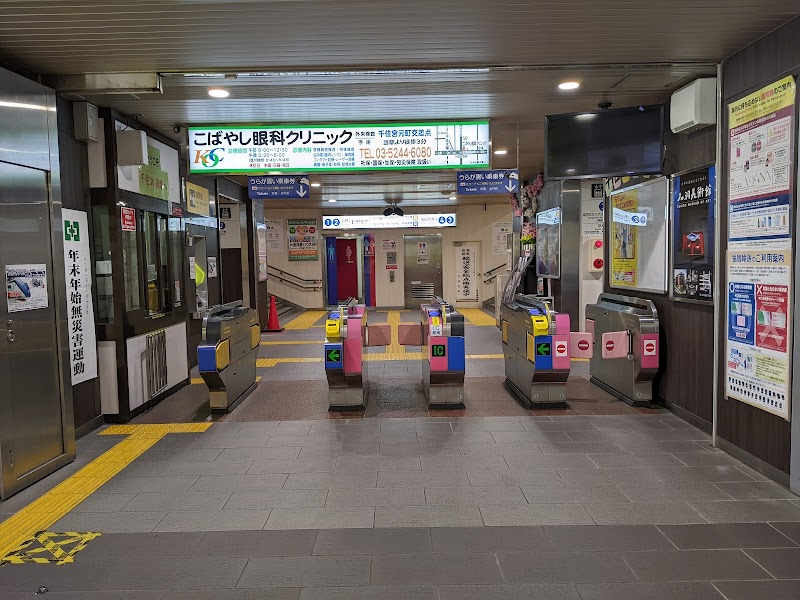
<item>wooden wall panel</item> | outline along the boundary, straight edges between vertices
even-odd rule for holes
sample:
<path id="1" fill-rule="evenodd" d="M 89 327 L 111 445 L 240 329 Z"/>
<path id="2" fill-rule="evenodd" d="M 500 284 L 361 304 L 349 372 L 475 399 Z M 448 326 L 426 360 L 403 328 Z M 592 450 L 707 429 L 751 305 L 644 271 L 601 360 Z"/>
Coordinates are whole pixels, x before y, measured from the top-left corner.
<path id="1" fill-rule="evenodd" d="M 787 75 L 800 75 L 800 18 L 797 18 L 731 57 L 724 65 L 723 78 L 724 119 L 723 126 L 724 136 L 721 176 L 721 183 L 723 208 L 727 207 L 727 168 L 728 160 L 727 137 L 727 103 Z M 790 423 L 759 409 L 738 401 L 725 398 L 722 392 L 718 407 L 718 433 L 720 437 L 782 471 L 789 473 L 791 433 Z M 718 333 L 724 361 L 724 346 L 727 339 L 724 320 Z M 727 209 L 721 211 L 721 231 L 727 231 Z M 721 365 L 720 390 L 724 390 L 724 370 Z M 793 216 L 796 232 L 796 197 L 795 193 L 795 208 Z M 798 153 L 795 146 L 795 160 Z"/>

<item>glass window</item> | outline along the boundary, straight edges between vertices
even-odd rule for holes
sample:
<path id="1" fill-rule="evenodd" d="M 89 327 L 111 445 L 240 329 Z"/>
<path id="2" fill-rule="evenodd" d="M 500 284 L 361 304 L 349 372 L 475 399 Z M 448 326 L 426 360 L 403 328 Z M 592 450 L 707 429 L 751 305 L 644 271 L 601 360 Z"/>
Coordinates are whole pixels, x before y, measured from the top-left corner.
<path id="1" fill-rule="evenodd" d="M 122 231 L 122 242 L 125 288 L 125 301 L 126 311 L 133 311 L 141 309 L 140 293 L 139 262 L 136 231 Z"/>
<path id="2" fill-rule="evenodd" d="M 168 217 L 150 212 L 144 212 L 143 229 L 145 257 L 144 265 L 146 287 L 147 309 L 149 315 L 162 314 L 170 310 L 172 306 L 172 270 L 170 264 L 170 244 L 168 228 Z"/>
<path id="3" fill-rule="evenodd" d="M 107 206 L 97 206 L 92 209 L 93 221 L 93 245 L 96 279 L 97 311 L 98 324 L 109 324 L 114 322 L 114 299 L 110 234 L 110 221 Z"/>

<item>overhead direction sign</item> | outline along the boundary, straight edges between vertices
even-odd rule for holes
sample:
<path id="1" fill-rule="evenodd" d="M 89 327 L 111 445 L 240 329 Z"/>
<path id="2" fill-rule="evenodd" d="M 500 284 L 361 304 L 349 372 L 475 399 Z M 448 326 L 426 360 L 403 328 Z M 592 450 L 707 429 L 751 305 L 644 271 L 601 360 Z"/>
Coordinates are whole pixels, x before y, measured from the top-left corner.
<path id="1" fill-rule="evenodd" d="M 402 216 L 392 215 L 387 216 L 379 215 L 356 215 L 322 216 L 322 230 L 378 229 L 433 228 L 456 227 L 456 213 L 435 214 L 407 215 Z"/>
<path id="2" fill-rule="evenodd" d="M 490 140 L 489 121 L 445 122 L 281 126 L 261 125 L 213 125 L 188 127 L 190 173 L 220 173 L 257 175 L 269 172 L 317 172 L 485 168 L 490 166 Z"/>
<path id="3" fill-rule="evenodd" d="M 462 195 L 493 195 L 515 193 L 519 190 L 519 174 L 517 169 L 499 170 L 461 171 L 457 172 L 457 194 Z"/>
<path id="4" fill-rule="evenodd" d="M 262 176 L 248 178 L 248 194 L 250 199 L 297 199 L 308 198 L 310 194 L 310 179 L 308 174 L 298 175 Z"/>

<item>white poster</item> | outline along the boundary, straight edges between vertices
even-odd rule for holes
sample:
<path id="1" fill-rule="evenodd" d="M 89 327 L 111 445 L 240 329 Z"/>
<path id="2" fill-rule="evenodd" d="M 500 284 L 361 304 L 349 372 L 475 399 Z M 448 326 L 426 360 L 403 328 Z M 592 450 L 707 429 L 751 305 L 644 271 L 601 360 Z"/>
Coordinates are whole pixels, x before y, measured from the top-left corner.
<path id="1" fill-rule="evenodd" d="M 47 270 L 45 264 L 23 264 L 21 265 L 6 265 L 7 295 L 7 305 L 9 313 L 27 311 L 45 308 L 49 307 L 47 287 Z"/>
<path id="2" fill-rule="evenodd" d="M 387 252 L 393 250 L 397 249 L 397 239 L 384 239 L 382 243 L 382 249 Z"/>
<path id="3" fill-rule="evenodd" d="M 479 247 L 477 243 L 464 243 L 454 248 L 456 255 L 456 302 L 461 301 L 478 302 L 479 273 L 478 272 L 478 251 Z"/>
<path id="4" fill-rule="evenodd" d="M 217 261 L 217 257 L 207 257 L 208 278 L 214 278 L 218 277 Z"/>
<path id="5" fill-rule="evenodd" d="M 75 385 L 97 377 L 97 350 L 93 304 L 91 288 L 92 284 L 92 276 L 90 264 L 90 255 L 88 221 L 86 212 L 67 209 L 62 209 L 64 228 L 64 253 L 69 344 L 72 384 Z"/>
<path id="6" fill-rule="evenodd" d="M 283 236 L 283 220 L 266 220 L 267 248 L 268 251 L 284 251 Z"/>
<path id="7" fill-rule="evenodd" d="M 505 255 L 507 251 L 507 238 L 512 232 L 512 222 L 495 222 L 492 226 L 492 241 L 493 255 Z"/>
<path id="8" fill-rule="evenodd" d="M 793 317 L 791 311 L 792 255 L 790 250 L 744 251 L 728 251 L 727 278 L 728 283 L 727 336 L 726 359 L 727 366 L 726 395 L 788 419 L 790 404 L 791 329 Z"/>
<path id="9" fill-rule="evenodd" d="M 418 242 L 417 264 L 429 264 L 429 254 L 427 244 L 427 242 Z"/>

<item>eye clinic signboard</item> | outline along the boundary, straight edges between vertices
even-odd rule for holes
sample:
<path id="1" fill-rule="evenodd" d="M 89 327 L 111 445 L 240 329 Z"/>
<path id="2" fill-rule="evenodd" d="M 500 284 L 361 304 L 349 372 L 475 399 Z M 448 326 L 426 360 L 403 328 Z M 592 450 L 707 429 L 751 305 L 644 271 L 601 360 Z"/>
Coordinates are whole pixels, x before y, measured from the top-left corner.
<path id="1" fill-rule="evenodd" d="M 298 126 L 241 125 L 192 126 L 188 128 L 190 173 L 217 173 L 261 175 L 265 173 L 398 170 L 488 168 L 490 163 L 490 134 L 488 121 L 464 121 L 466 122 L 361 124 Z"/>

